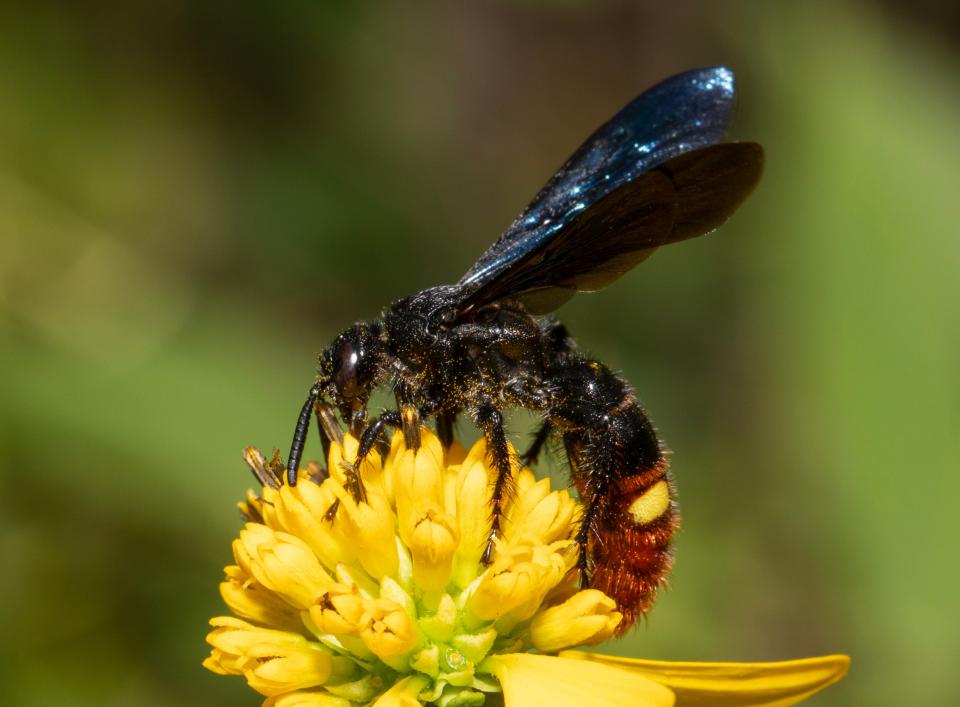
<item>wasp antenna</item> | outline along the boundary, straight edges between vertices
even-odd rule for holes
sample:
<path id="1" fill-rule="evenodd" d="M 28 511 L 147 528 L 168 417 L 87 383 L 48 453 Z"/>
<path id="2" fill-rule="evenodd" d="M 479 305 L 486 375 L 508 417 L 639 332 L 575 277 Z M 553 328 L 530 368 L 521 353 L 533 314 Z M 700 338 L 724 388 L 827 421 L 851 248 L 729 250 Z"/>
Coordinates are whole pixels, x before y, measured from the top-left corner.
<path id="1" fill-rule="evenodd" d="M 305 402 L 301 409 L 297 422 L 287 463 L 287 481 L 290 486 L 296 486 L 298 471 L 310 423 L 310 417 L 321 390 L 319 383 L 312 385 Z"/>

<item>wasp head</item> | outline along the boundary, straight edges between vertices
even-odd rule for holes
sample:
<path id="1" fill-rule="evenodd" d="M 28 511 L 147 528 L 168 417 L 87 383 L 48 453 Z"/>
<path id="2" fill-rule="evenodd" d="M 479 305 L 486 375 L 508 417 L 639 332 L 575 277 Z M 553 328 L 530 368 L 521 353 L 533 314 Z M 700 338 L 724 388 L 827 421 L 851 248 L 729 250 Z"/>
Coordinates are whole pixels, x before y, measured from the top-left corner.
<path id="1" fill-rule="evenodd" d="M 359 322 L 340 334 L 321 355 L 319 365 L 321 378 L 327 381 L 325 391 L 338 406 L 344 409 L 355 409 L 364 407 L 371 391 L 377 385 L 383 351 L 379 328 L 375 323 Z"/>

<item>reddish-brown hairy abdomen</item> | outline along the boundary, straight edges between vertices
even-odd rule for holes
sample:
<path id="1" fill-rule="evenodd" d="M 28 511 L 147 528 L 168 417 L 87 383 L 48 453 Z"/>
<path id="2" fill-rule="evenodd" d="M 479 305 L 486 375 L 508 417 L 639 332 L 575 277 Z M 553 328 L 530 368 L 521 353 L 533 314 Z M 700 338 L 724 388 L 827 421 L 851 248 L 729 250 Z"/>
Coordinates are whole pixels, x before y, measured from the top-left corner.
<path id="1" fill-rule="evenodd" d="M 670 541 L 679 524 L 679 515 L 673 499 L 674 491 L 668 476 L 668 461 L 663 457 L 654 467 L 619 480 L 611 490 L 595 524 L 589 547 L 591 564 L 591 586 L 613 598 L 624 618 L 617 628 L 617 634 L 621 635 L 651 608 L 657 589 L 664 585 L 672 564 Z M 645 522 L 637 522 L 635 512 L 647 510 Z"/>

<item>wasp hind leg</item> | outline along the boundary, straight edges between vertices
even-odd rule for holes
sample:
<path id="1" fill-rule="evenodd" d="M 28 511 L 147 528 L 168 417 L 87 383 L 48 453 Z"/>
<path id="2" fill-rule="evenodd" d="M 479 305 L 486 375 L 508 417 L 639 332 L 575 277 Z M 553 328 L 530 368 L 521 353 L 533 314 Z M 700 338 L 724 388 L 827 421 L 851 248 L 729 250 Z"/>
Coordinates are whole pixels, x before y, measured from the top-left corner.
<path id="1" fill-rule="evenodd" d="M 521 459 L 524 466 L 529 466 L 537 462 L 545 444 L 553 431 L 553 428 L 549 422 L 544 422 L 536 432 L 529 448 L 521 455 Z"/>
<path id="2" fill-rule="evenodd" d="M 581 590 L 591 586 L 592 582 L 590 562 L 590 550 L 591 534 L 595 543 L 603 543 L 603 532 L 600 526 L 600 520 L 606 507 L 609 492 L 610 476 L 606 460 L 596 460 L 596 465 L 583 484 L 581 495 L 584 509 L 575 538 L 578 551 L 577 566 Z"/>
<path id="3" fill-rule="evenodd" d="M 443 447 L 447 449 L 452 445 L 454 438 L 454 428 L 456 420 L 456 413 L 447 413 L 441 412 L 436 415 L 436 420 L 437 434 Z"/>

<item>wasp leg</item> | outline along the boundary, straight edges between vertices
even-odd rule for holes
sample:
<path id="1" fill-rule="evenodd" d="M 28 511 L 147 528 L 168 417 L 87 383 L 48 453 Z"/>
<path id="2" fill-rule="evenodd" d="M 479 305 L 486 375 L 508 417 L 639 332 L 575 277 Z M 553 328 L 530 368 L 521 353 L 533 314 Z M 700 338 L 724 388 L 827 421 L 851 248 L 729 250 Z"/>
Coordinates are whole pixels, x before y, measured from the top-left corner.
<path id="1" fill-rule="evenodd" d="M 496 538 L 500 536 L 503 506 L 512 493 L 514 481 L 510 456 L 510 449 L 503 423 L 502 413 L 490 404 L 483 404 L 476 411 L 477 422 L 486 437 L 487 451 L 497 472 L 491 499 L 491 531 L 481 561 L 485 564 L 491 563 Z"/>
<path id="2" fill-rule="evenodd" d="M 420 433 L 420 416 L 416 408 L 411 405 L 401 405 L 400 412 L 400 426 L 403 432 L 405 443 L 408 449 L 418 450 L 421 444 Z"/>
<path id="3" fill-rule="evenodd" d="M 595 462 L 594 470 L 585 481 L 582 496 L 584 505 L 584 509 L 575 539 L 578 549 L 577 565 L 581 589 L 587 588 L 592 584 L 589 569 L 589 544 L 591 532 L 597 536 L 597 542 L 602 542 L 602 537 L 598 525 L 598 521 L 601 515 L 609 492 L 610 476 L 610 460 L 606 458 L 597 458 Z M 610 456 L 603 453 L 603 457 Z"/>
<path id="4" fill-rule="evenodd" d="M 524 466 L 529 466 L 537 461 L 540 453 L 543 447 L 553 430 L 548 420 L 542 424 L 536 433 L 530 446 L 521 458 Z"/>
<path id="5" fill-rule="evenodd" d="M 449 448 L 453 442 L 454 436 L 454 428 L 456 417 L 456 413 L 438 413 L 436 417 L 437 434 L 444 448 Z"/>
<path id="6" fill-rule="evenodd" d="M 367 502 L 366 493 L 360 475 L 360 466 L 373 449 L 379 440 L 384 427 L 400 427 L 402 423 L 400 414 L 396 411 L 383 411 L 379 417 L 366 427 L 360 437 L 356 459 L 351 463 L 343 463 L 346 474 L 346 485 L 348 490 L 357 502 Z"/>
<path id="7" fill-rule="evenodd" d="M 309 427 L 311 413 L 320 393 L 319 385 L 314 384 L 309 391 L 308 396 L 299 414 L 287 463 L 287 481 L 290 486 L 296 485 L 299 466 L 302 456 Z"/>

